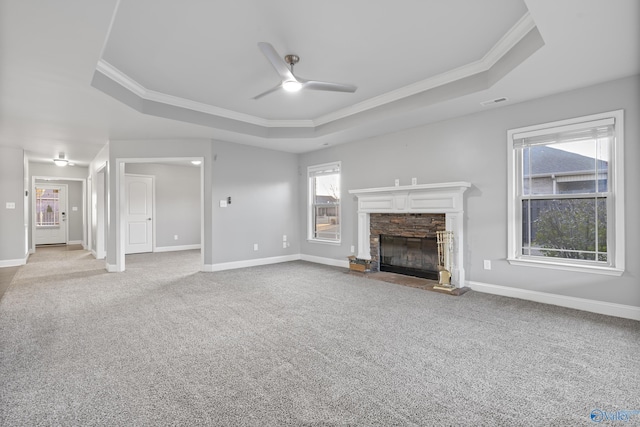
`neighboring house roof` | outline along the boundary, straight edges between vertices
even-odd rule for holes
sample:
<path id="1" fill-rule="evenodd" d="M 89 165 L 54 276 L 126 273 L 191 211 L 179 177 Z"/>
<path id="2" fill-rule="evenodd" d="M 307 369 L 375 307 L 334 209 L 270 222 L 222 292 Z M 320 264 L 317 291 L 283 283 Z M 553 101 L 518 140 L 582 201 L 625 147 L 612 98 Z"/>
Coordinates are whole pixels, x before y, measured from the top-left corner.
<path id="1" fill-rule="evenodd" d="M 532 163 L 533 175 L 539 175 L 594 172 L 594 158 L 549 147 L 550 146 L 537 146 L 532 157 Z M 524 175 L 529 176 L 529 153 L 533 150 L 524 150 Z M 601 160 L 597 161 L 598 170 L 605 171 L 608 169 L 608 162 Z"/>
<path id="2" fill-rule="evenodd" d="M 339 200 L 332 196 L 326 195 L 316 195 L 316 204 L 333 204 L 339 202 L 337 201 Z"/>

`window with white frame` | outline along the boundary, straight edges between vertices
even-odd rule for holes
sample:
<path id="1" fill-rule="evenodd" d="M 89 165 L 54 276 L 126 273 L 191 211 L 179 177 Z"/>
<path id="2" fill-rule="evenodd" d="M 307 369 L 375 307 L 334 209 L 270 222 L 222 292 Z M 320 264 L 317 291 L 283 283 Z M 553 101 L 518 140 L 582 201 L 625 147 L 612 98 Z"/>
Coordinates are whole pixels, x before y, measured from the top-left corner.
<path id="1" fill-rule="evenodd" d="M 309 196 L 308 221 L 308 238 L 312 241 L 340 243 L 340 238 L 341 227 L 340 220 L 340 170 L 341 166 L 340 162 L 333 162 L 333 163 L 311 166 L 308 167 L 308 192 Z"/>
<path id="2" fill-rule="evenodd" d="M 624 269 L 623 113 L 622 110 L 522 128 L 508 131 L 509 163 L 509 200 L 508 261 L 514 264 L 621 275 Z"/>

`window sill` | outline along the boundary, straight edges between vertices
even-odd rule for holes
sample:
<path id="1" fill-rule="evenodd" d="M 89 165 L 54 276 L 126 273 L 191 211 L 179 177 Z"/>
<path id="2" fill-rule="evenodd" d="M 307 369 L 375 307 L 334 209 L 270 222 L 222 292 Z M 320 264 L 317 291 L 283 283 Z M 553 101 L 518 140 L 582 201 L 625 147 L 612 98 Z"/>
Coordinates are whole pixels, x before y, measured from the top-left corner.
<path id="1" fill-rule="evenodd" d="M 319 240 L 321 239 L 307 239 L 307 242 L 311 243 L 328 244 L 326 245 L 340 246 L 342 241 Z"/>
<path id="2" fill-rule="evenodd" d="M 531 267 L 536 267 L 560 270 L 580 272 L 613 276 L 621 276 L 624 272 L 624 270 L 613 267 L 609 267 L 592 265 L 585 265 L 564 263 L 545 260 L 509 258 L 507 260 L 511 265 Z"/>

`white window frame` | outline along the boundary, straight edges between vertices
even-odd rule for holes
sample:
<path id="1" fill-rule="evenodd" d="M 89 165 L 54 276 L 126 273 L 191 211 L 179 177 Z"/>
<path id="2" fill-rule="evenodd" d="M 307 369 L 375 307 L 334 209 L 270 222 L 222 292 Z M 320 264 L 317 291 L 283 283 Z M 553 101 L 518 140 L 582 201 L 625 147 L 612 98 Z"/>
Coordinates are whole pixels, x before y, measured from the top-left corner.
<path id="1" fill-rule="evenodd" d="M 608 112 L 509 130 L 507 134 L 508 156 L 508 251 L 507 260 L 512 265 L 547 268 L 619 276 L 624 273 L 625 252 L 624 199 L 624 110 Z M 606 266 L 601 263 L 579 260 L 572 260 L 548 257 L 535 257 L 522 254 L 522 199 L 521 188 L 522 166 L 518 151 L 514 146 L 514 141 L 521 138 L 556 133 L 588 126 L 594 121 L 614 119 L 614 136 L 610 148 L 607 202 L 607 238 L 608 262 Z"/>
<path id="2" fill-rule="evenodd" d="M 338 233 L 339 237 L 337 240 L 329 239 L 323 239 L 315 237 L 314 220 L 314 188 L 316 173 L 320 171 L 331 169 L 337 169 L 339 177 L 341 178 L 342 169 L 340 161 L 339 161 L 310 166 L 307 168 L 308 196 L 308 206 L 307 210 L 308 214 L 307 223 L 307 240 L 310 242 L 320 243 L 336 245 L 340 245 L 342 236 L 342 205 L 341 207 L 342 194 L 341 193 L 338 205 L 338 223 L 339 229 Z M 340 184 L 340 192 L 342 193 L 342 186 Z"/>

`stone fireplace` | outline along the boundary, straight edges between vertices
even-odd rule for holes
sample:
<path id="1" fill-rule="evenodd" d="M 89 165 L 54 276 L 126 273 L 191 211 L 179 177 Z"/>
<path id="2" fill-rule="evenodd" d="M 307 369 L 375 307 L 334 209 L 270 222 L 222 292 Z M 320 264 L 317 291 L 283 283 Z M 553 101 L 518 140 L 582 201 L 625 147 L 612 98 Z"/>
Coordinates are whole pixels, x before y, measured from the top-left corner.
<path id="1" fill-rule="evenodd" d="M 370 245 L 371 271 L 386 271 L 432 279 L 437 279 L 438 274 L 437 265 L 437 254 L 436 231 L 445 231 L 445 214 L 412 213 L 408 214 L 390 213 L 370 213 Z"/>
<path id="2" fill-rule="evenodd" d="M 463 194 L 472 184 L 465 182 L 431 184 L 350 190 L 358 199 L 358 258 L 371 260 L 371 271 L 390 271 L 430 278 L 437 278 L 437 270 L 433 271 L 433 257 L 436 256 L 435 263 L 437 269 L 437 250 L 435 244 L 436 231 L 453 231 L 453 267 L 451 272 L 453 285 L 460 288 L 465 286 L 463 258 L 464 245 L 463 208 Z M 386 246 L 389 241 L 387 252 L 381 255 L 380 249 L 383 242 Z M 401 264 L 397 272 L 394 265 L 389 270 L 388 263 Z M 431 276 L 427 273 L 421 275 L 420 271 L 431 271 Z M 403 272 L 405 266 L 409 271 Z"/>

